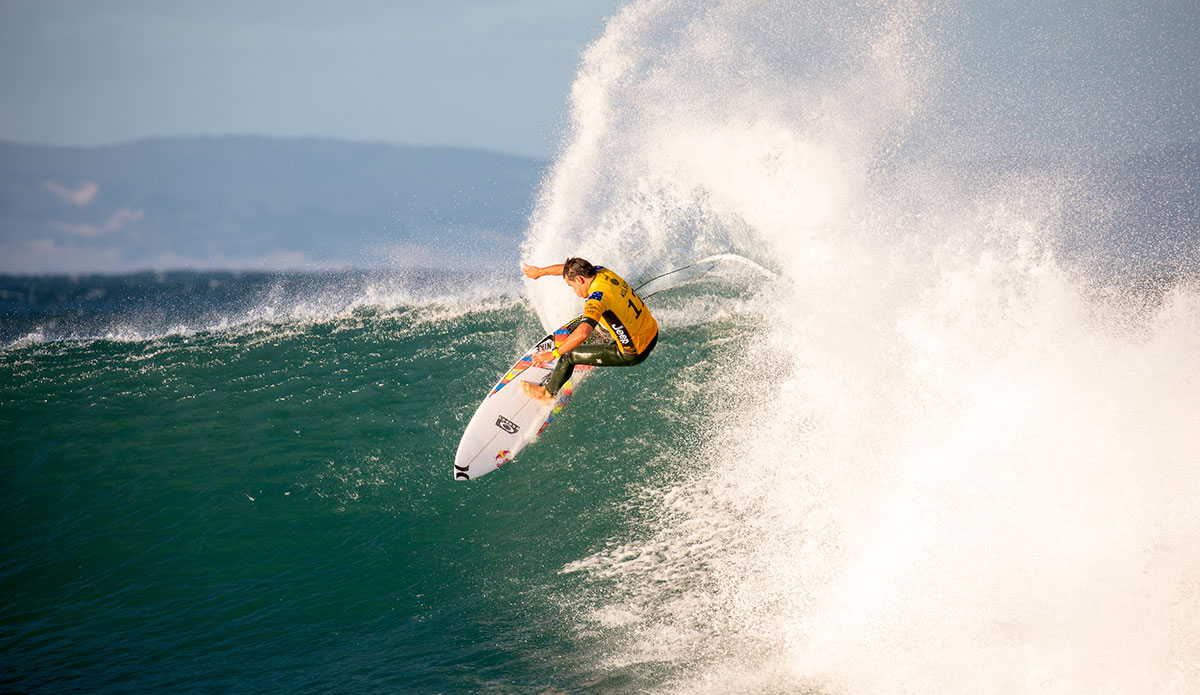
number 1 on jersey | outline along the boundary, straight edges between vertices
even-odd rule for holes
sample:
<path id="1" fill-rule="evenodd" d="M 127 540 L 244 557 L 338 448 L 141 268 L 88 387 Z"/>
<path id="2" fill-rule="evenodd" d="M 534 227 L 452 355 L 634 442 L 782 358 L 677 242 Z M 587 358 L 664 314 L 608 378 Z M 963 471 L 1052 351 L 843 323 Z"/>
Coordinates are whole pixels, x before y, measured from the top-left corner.
<path id="1" fill-rule="evenodd" d="M 640 319 L 640 315 L 644 309 L 644 304 L 642 308 L 638 308 L 632 297 L 628 301 L 629 306 L 632 308 L 635 313 L 635 318 Z"/>

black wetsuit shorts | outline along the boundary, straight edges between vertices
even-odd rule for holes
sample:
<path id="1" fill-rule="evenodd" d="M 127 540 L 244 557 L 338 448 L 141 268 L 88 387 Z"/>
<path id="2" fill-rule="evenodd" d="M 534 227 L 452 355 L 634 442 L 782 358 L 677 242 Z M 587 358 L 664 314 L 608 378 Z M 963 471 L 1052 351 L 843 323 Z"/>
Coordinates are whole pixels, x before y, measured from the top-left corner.
<path id="1" fill-rule="evenodd" d="M 656 334 L 644 351 L 636 354 L 625 354 L 620 352 L 616 342 L 593 345 L 581 345 L 561 356 L 547 383 L 547 391 L 551 396 L 556 395 L 562 387 L 570 378 L 576 365 L 609 366 L 633 366 L 645 361 L 658 342 Z"/>

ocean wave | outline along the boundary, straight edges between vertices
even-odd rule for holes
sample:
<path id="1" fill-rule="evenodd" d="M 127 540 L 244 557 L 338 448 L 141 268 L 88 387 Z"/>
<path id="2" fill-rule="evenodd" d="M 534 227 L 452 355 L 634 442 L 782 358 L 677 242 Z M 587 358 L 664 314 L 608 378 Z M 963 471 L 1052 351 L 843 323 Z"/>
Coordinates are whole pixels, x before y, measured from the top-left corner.
<path id="1" fill-rule="evenodd" d="M 327 324 L 351 326 L 367 317 L 385 320 L 399 320 L 415 325 L 454 319 L 473 312 L 513 307 L 519 302 L 517 280 L 482 276 L 458 278 L 443 273 L 412 271 L 402 274 L 359 273 L 317 274 L 163 273 L 119 276 L 0 278 L 7 289 L 0 349 L 9 350 L 42 343 L 139 342 L 212 334 L 238 335 L 300 330 L 308 326 Z"/>
<path id="2" fill-rule="evenodd" d="M 992 124 L 1008 141 L 988 143 L 945 128 L 960 118 L 946 92 L 973 86 L 956 80 L 938 8 L 917 3 L 846 5 L 783 2 L 641 3 L 625 7 L 586 53 L 572 91 L 572 133 L 542 192 L 523 251 L 533 263 L 580 255 L 633 275 L 651 275 L 717 252 L 736 253 L 776 272 L 752 293 L 761 326 L 699 359 L 698 391 L 717 394 L 688 427 L 703 433 L 666 455 L 681 475 L 648 489 L 625 514 L 623 529 L 562 569 L 586 585 L 571 596 L 580 637 L 600 671 L 624 673 L 653 692 L 1011 692 L 1195 689 L 1200 683 L 1191 655 L 1200 647 L 1200 569 L 1192 550 L 1200 541 L 1200 502 L 1179 491 L 1197 489 L 1200 323 L 1193 222 L 1176 204 L 1177 186 L 1140 193 L 1156 215 L 1116 214 L 1128 201 L 1110 195 L 1111 180 L 1082 173 L 1095 163 L 1070 154 L 1028 157 L 1058 114 Z M 570 310 L 570 298 L 538 285 L 529 294 L 541 317 L 550 323 Z M 986 96 L 959 92 L 964 104 Z"/>

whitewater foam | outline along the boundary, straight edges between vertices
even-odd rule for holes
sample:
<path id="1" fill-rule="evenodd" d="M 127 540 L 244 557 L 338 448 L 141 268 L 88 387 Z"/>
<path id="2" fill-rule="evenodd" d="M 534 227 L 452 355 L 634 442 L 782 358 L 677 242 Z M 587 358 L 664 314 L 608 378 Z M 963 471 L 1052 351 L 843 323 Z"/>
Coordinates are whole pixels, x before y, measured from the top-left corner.
<path id="1" fill-rule="evenodd" d="M 720 392 L 694 444 L 665 455 L 689 473 L 646 492 L 628 513 L 631 536 L 566 566 L 596 589 L 577 602 L 581 635 L 601 634 L 595 658 L 603 669 L 659 665 L 646 688 L 674 692 L 1200 692 L 1200 499 L 1200 397 L 1200 293 L 1194 283 L 1166 277 L 1139 291 L 1140 280 L 1096 273 L 1079 244 L 1066 256 L 1064 241 L 1087 237 L 1066 212 L 1086 182 L 1039 166 L 962 178 L 963 154 L 941 150 L 923 158 L 906 137 L 934 107 L 943 63 L 931 25 L 939 10 L 916 3 L 870 3 L 848 10 L 829 4 L 641 2 L 622 10 L 586 55 L 572 94 L 574 130 L 543 191 L 525 246 L 525 257 L 544 264 L 575 254 L 644 275 L 726 249 L 781 271 L 753 300 L 762 319 L 718 358 L 722 370 L 702 369 L 703 388 Z M 550 287 L 527 287 L 547 326 L 569 313 L 568 301 Z"/>
<path id="2" fill-rule="evenodd" d="M 202 273 L 176 273 L 169 276 L 120 276 L 113 278 L 34 278 L 20 281 L 31 286 L 29 304 L 6 316 L 4 350 L 17 349 L 44 342 L 88 343 L 93 341 L 142 342 L 216 334 L 236 335 L 303 331 L 314 325 L 331 323 L 344 329 L 357 326 L 364 317 L 398 320 L 413 328 L 459 318 L 469 313 L 522 305 L 515 270 L 508 276 L 475 275 L 462 277 L 437 272 L 246 275 L 222 273 L 219 280 Z M 93 284 L 106 290 L 103 294 L 88 290 Z"/>

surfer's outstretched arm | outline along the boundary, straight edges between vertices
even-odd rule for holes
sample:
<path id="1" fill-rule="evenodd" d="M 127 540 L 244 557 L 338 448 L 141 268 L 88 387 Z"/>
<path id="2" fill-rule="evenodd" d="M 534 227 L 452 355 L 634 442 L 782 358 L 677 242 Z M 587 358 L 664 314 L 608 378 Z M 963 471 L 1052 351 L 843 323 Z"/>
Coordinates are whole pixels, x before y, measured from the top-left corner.
<path id="1" fill-rule="evenodd" d="M 539 267 L 524 263 L 522 263 L 522 270 L 525 275 L 530 278 L 535 279 L 542 277 L 551 275 L 561 277 L 564 269 L 564 264 L 559 264 L 543 267 Z"/>

